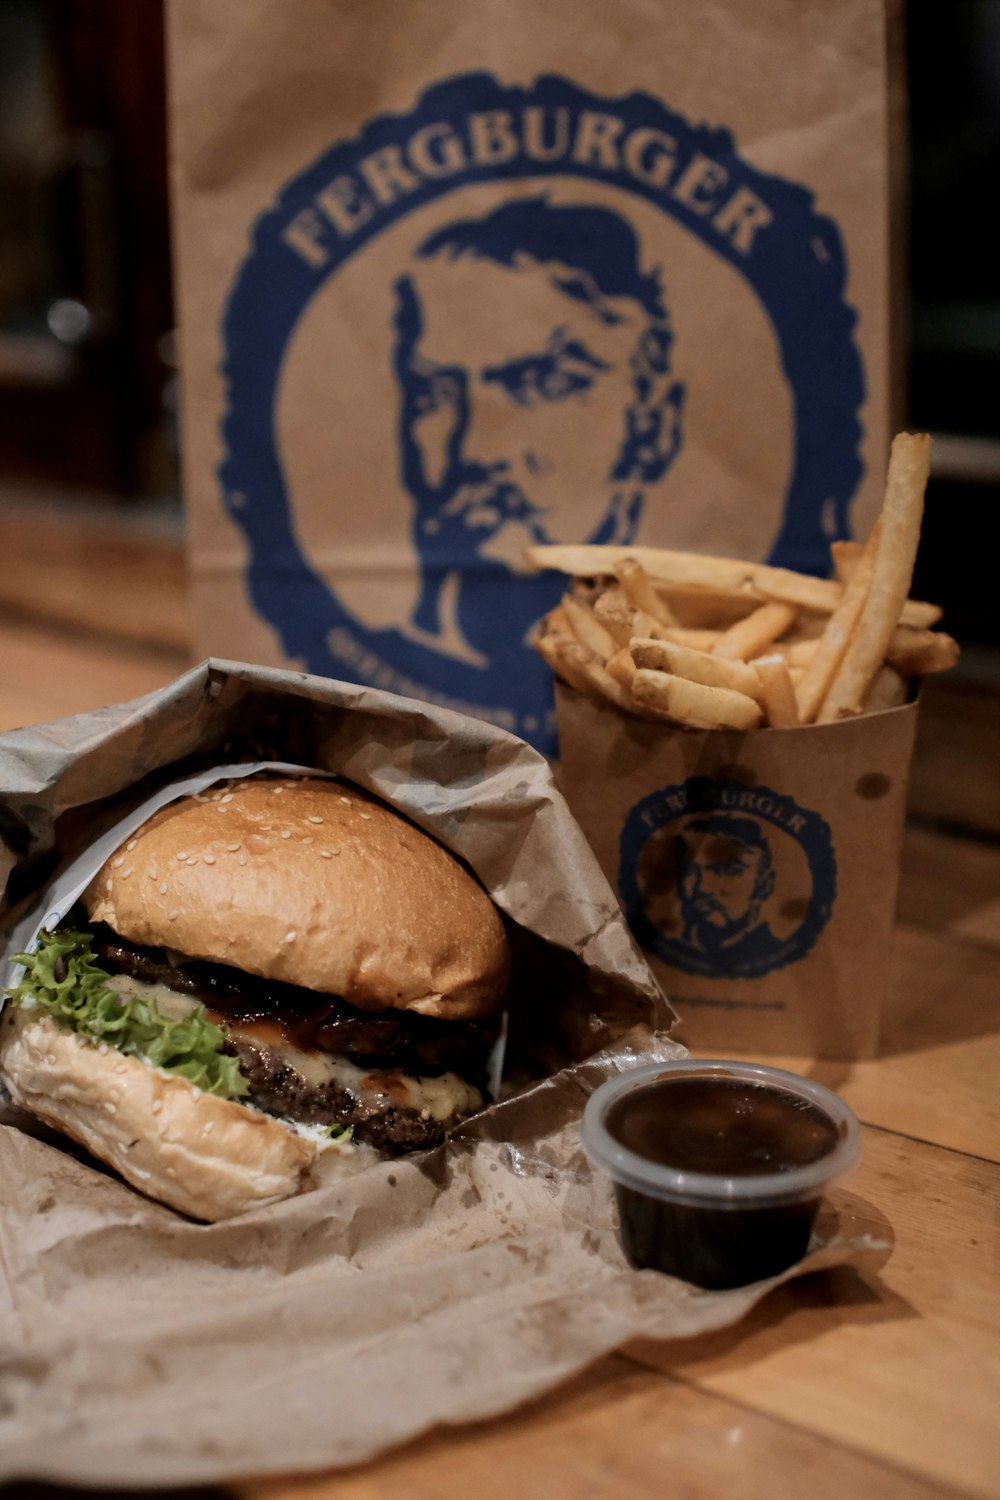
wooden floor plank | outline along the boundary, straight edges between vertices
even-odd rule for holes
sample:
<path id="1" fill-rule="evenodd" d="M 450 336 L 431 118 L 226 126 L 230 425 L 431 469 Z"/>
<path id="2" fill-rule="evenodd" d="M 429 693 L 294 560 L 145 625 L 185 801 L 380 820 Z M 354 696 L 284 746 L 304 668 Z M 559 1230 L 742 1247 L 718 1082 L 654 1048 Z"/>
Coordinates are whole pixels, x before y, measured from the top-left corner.
<path id="1" fill-rule="evenodd" d="M 144 523 L 140 512 L 51 503 L 30 507 L 0 503 L 0 609 L 8 619 L 20 618 L 44 625 L 57 624 L 103 637 L 137 640 L 190 652 L 192 630 L 183 539 L 181 531 Z"/>
<path id="2" fill-rule="evenodd" d="M 1000 897 L 1000 842 L 973 838 L 962 838 L 911 822 L 905 833 L 902 850 L 897 920 L 902 925 L 933 931 L 954 931 L 960 935 L 960 925 L 968 914 Z M 1000 729 L 998 725 L 996 749 L 1000 752 Z"/>
<path id="3" fill-rule="evenodd" d="M 989 690 L 980 685 L 962 681 L 958 672 L 926 681 L 923 690 L 908 803 L 914 812 L 924 817 L 1000 834 L 1000 777 L 996 773 L 996 749 L 1000 726 L 1000 700 L 995 689 Z"/>
<path id="4" fill-rule="evenodd" d="M 893 984 L 885 1006 L 879 1057 L 851 1062 L 816 1060 L 798 1055 L 762 1055 L 756 1052 L 732 1051 L 731 1056 L 759 1060 L 813 1077 L 841 1095 L 864 1122 L 1000 1163 L 1000 958 L 994 948 L 939 933 L 904 928 L 896 932 Z"/>
<path id="5" fill-rule="evenodd" d="M 833 1198 L 846 1221 L 866 1222 L 884 1215 L 896 1240 L 891 1254 L 876 1276 L 839 1271 L 793 1282 L 779 1289 L 736 1328 L 678 1344 L 630 1344 L 628 1354 L 646 1365 L 680 1375 L 705 1390 L 751 1405 L 754 1409 L 971 1494 L 994 1497 L 1000 1492 L 1000 1444 L 995 1416 L 1000 1405 L 1000 1289 L 997 1218 L 1000 1167 L 881 1131 L 866 1129 L 864 1165 L 850 1184 Z"/>
<path id="6" fill-rule="evenodd" d="M 135 697 L 169 683 L 184 670 L 189 661 L 186 652 L 151 648 L 140 643 L 111 643 L 85 635 L 44 630 L 0 616 L 0 730 L 47 721 Z"/>
<path id="7" fill-rule="evenodd" d="M 670 1378 L 641 1371 L 624 1361 L 609 1358 L 559 1393 L 506 1420 L 432 1436 L 374 1464 L 346 1473 L 239 1485 L 245 1500 L 438 1500 L 444 1496 L 474 1496 L 476 1500 L 509 1500 L 512 1495 L 549 1500 L 603 1500 L 612 1495 L 637 1500 L 720 1500 L 778 1500 L 782 1497 L 808 1496 L 810 1500 L 842 1500 L 845 1495 L 874 1500 L 929 1500 L 963 1493 L 880 1462 Z"/>

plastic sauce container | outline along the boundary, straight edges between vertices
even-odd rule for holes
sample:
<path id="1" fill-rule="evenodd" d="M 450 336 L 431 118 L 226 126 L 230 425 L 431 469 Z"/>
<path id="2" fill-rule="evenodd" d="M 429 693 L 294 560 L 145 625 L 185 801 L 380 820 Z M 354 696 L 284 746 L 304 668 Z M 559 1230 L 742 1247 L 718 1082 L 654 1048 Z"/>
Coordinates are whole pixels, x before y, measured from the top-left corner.
<path id="1" fill-rule="evenodd" d="M 634 1266 L 661 1270 L 703 1287 L 719 1289 L 743 1285 L 777 1274 L 804 1256 L 822 1195 L 857 1167 L 861 1154 L 860 1127 L 852 1111 L 832 1092 L 812 1080 L 765 1065 L 689 1060 L 640 1066 L 604 1083 L 591 1098 L 584 1113 L 581 1135 L 586 1156 L 613 1179 L 619 1207 L 623 1248 Z"/>

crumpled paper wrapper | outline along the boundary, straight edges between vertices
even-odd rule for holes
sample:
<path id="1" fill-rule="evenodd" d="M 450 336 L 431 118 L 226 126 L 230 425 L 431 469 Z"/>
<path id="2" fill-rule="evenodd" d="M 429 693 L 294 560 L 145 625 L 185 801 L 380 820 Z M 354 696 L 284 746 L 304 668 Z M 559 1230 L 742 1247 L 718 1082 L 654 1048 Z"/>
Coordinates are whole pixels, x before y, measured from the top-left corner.
<path id="1" fill-rule="evenodd" d="M 0 1137 L 0 1479 L 29 1476 L 97 1485 L 172 1485 L 356 1464 L 436 1425 L 467 1422 L 508 1411 L 635 1336 L 677 1338 L 734 1322 L 782 1278 L 863 1255 L 867 1239 L 832 1241 L 781 1278 L 736 1291 L 707 1293 L 655 1272 L 631 1271 L 618 1247 L 611 1186 L 591 1170 L 578 1146 L 579 1117 L 588 1094 L 615 1070 L 683 1052 L 666 1034 L 671 1016 L 541 758 L 510 735 L 443 710 L 307 676 L 209 660 L 163 691 L 121 706 L 0 737 L 0 856 L 9 906 L 23 909 L 84 846 L 165 782 L 202 764 L 274 758 L 336 771 L 390 801 L 467 860 L 513 922 L 525 982 L 511 1008 L 510 1076 L 540 1063 L 550 1075 L 486 1109 L 436 1152 L 380 1164 L 345 1181 L 322 1181 L 300 1197 L 212 1226 L 195 1224 L 133 1192 L 82 1153 L 10 1109 Z M 548 1003 L 544 1027 L 528 1026 L 530 1008 Z"/>

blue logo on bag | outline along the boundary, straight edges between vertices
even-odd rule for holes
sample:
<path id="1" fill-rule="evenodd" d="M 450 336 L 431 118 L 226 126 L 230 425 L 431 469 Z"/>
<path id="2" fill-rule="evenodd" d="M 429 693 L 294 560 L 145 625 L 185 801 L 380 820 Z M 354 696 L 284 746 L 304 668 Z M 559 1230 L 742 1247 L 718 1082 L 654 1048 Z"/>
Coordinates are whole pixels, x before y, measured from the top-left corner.
<path id="1" fill-rule="evenodd" d="M 836 892 L 836 864 L 829 826 L 819 814 L 802 809 L 794 800 L 765 788 L 698 777 L 651 793 L 632 808 L 623 827 L 620 844 L 619 890 L 625 914 L 641 946 L 664 962 L 685 972 L 716 978 L 756 978 L 804 958 L 832 915 Z"/>
<path id="2" fill-rule="evenodd" d="M 285 654 L 315 673 L 353 678 L 476 713 L 552 749 L 551 674 L 529 646 L 532 628 L 562 590 L 559 578 L 527 572 L 522 553 L 533 542 L 670 543 L 677 518 L 714 496 L 679 492 L 686 435 L 693 453 L 706 451 L 702 424 L 720 419 L 704 383 L 693 388 L 683 360 L 684 317 L 671 302 L 690 275 L 706 296 L 742 298 L 774 352 L 774 380 L 790 410 L 787 482 L 774 489 L 775 510 L 743 518 L 761 556 L 807 571 L 825 570 L 830 536 L 848 535 L 847 510 L 862 473 L 858 450 L 864 379 L 844 291 L 847 268 L 838 230 L 800 186 L 766 175 L 740 158 L 728 131 L 692 125 L 647 94 L 601 99 L 556 76 L 511 89 L 486 74 L 469 74 L 433 86 L 410 113 L 374 119 L 354 140 L 339 142 L 291 183 L 255 225 L 252 247 L 233 284 L 223 325 L 228 400 L 220 478 L 225 507 L 247 537 L 249 598 L 279 635 Z"/>

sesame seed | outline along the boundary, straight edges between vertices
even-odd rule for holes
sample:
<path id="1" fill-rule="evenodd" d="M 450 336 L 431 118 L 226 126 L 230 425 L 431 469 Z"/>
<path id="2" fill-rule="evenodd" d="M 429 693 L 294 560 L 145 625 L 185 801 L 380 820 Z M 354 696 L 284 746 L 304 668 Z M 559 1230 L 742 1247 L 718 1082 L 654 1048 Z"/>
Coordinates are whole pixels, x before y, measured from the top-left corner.
<path id="1" fill-rule="evenodd" d="M 360 816 L 363 820 L 370 821 L 371 819 L 371 815 L 365 812 L 361 812 Z"/>
<path id="2" fill-rule="evenodd" d="M 330 851 L 333 856 L 338 856 L 340 852 L 340 848 L 335 848 Z"/>
<path id="3" fill-rule="evenodd" d="M 273 794 L 281 794 L 284 790 L 284 786 L 279 785 L 272 788 Z"/>
<path id="4" fill-rule="evenodd" d="M 135 837 L 127 842 L 126 847 L 126 851 L 131 852 L 136 847 L 137 841 Z"/>
<path id="5" fill-rule="evenodd" d="M 176 1169 L 172 1167 L 168 1167 L 166 1170 L 166 1175 L 172 1179 L 176 1179 L 177 1175 Z"/>
<path id="6" fill-rule="evenodd" d="M 314 838 L 311 836 L 305 836 L 301 841 L 303 845 L 310 845 L 314 842 Z"/>
<path id="7" fill-rule="evenodd" d="M 292 837 L 292 833 L 290 829 L 286 829 L 281 831 L 281 837 L 284 839 L 289 839 Z"/>
<path id="8" fill-rule="evenodd" d="M 168 917 L 170 921 L 176 920 L 179 916 L 179 910 L 175 909 L 169 912 Z"/>
<path id="9" fill-rule="evenodd" d="M 160 894 L 167 894 L 169 888 L 167 882 L 160 882 L 159 889 Z"/>
<path id="10" fill-rule="evenodd" d="M 294 942 L 297 938 L 297 934 L 296 930 L 291 930 L 286 933 L 284 941 L 288 943 Z"/>
<path id="11" fill-rule="evenodd" d="M 241 846 L 239 842 L 235 842 L 227 845 L 227 850 L 230 852 L 238 852 Z"/>
<path id="12" fill-rule="evenodd" d="M 211 800 L 217 802 L 223 795 L 222 790 L 216 790 L 211 793 Z"/>
<path id="13" fill-rule="evenodd" d="M 341 796 L 340 799 L 343 804 L 349 806 L 351 805 L 351 799 L 346 796 Z"/>
<path id="14" fill-rule="evenodd" d="M 121 878 L 124 879 L 129 878 L 133 872 L 132 867 L 128 867 L 123 869 L 121 873 Z"/>
<path id="15" fill-rule="evenodd" d="M 420 1111 L 420 1117 L 422 1120 L 426 1120 L 430 1118 L 430 1112 L 429 1108 L 425 1107 Z"/>
<path id="16" fill-rule="evenodd" d="M 231 802 L 233 799 L 233 793 L 227 793 L 221 798 L 221 802 L 225 804 Z"/>
<path id="17" fill-rule="evenodd" d="M 186 860 L 189 856 L 188 851 L 178 851 L 175 856 L 177 860 L 182 862 Z"/>
<path id="18" fill-rule="evenodd" d="M 105 1102 L 104 1109 L 110 1115 L 114 1116 L 117 1112 L 115 1104 L 111 1102 Z"/>
<path id="19" fill-rule="evenodd" d="M 319 851 L 321 856 L 325 859 L 329 859 L 332 857 L 331 852 L 329 849 L 324 848 Z"/>
<path id="20" fill-rule="evenodd" d="M 228 812 L 228 807 L 222 802 L 218 802 L 216 810 L 222 813 Z"/>
<path id="21" fill-rule="evenodd" d="M 211 865 L 216 862 L 214 854 L 207 854 L 203 856 L 204 863 Z"/>
<path id="22" fill-rule="evenodd" d="M 240 854 L 238 861 L 239 865 L 243 866 L 247 864 L 247 859 L 245 854 Z"/>
<path id="23" fill-rule="evenodd" d="M 208 1133 L 214 1129 L 214 1120 L 208 1120 L 204 1126 L 204 1133 Z"/>
<path id="24" fill-rule="evenodd" d="M 112 860 L 112 868 L 120 868 L 124 863 L 124 856 L 121 855 Z"/>
<path id="25" fill-rule="evenodd" d="M 148 878 L 156 882 L 157 876 L 157 871 L 155 867 L 151 867 L 147 872 Z"/>
<path id="26" fill-rule="evenodd" d="M 185 862 L 187 866 L 192 866 L 196 865 L 199 861 L 198 856 L 193 856 L 188 858 Z"/>
<path id="27" fill-rule="evenodd" d="M 321 824 L 323 821 L 323 817 L 316 815 L 308 815 L 307 821 L 314 824 Z"/>
<path id="28" fill-rule="evenodd" d="M 98 1045 L 98 1050 L 101 1055 L 106 1055 L 109 1049 L 107 1044 L 102 1042 Z"/>

